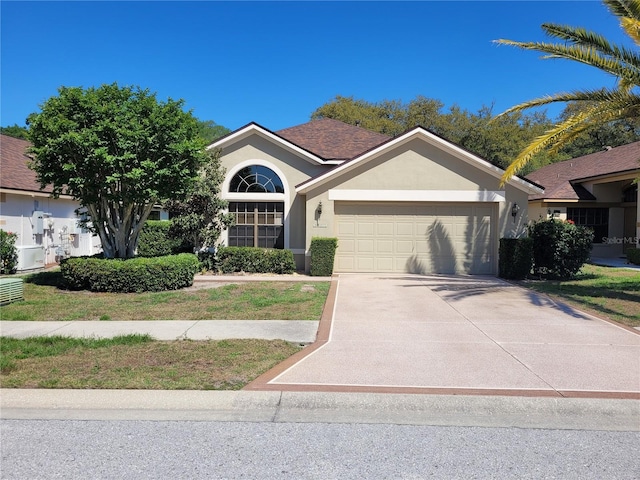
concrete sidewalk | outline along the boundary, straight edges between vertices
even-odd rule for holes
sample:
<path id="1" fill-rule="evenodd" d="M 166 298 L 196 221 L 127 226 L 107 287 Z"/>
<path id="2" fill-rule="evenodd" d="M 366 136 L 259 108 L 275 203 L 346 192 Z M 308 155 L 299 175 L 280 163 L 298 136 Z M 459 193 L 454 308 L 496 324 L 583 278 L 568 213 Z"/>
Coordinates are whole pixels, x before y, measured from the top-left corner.
<path id="1" fill-rule="evenodd" d="M 249 320 L 211 320 L 191 321 L 167 320 L 160 321 L 0 321 L 0 335 L 18 338 L 34 336 L 61 336 L 107 338 L 121 335 L 136 334 L 147 334 L 158 340 L 177 340 L 181 339 L 202 340 L 240 339 L 248 338 L 267 339 L 281 339 L 296 343 L 307 344 L 315 341 L 319 321 Z"/>

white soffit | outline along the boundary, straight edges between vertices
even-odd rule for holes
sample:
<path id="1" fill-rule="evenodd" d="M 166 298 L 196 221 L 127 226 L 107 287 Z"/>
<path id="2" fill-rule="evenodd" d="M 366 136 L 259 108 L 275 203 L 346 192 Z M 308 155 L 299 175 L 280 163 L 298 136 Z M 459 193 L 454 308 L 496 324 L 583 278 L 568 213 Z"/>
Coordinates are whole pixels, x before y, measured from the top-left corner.
<path id="1" fill-rule="evenodd" d="M 387 151 L 402 145 L 416 138 L 421 138 L 428 143 L 436 146 L 460 159 L 489 173 L 498 179 L 501 178 L 504 171 L 479 157 L 443 139 L 420 127 L 419 126 L 399 137 L 395 138 L 368 152 L 363 155 L 345 163 L 297 187 L 296 190 L 299 193 L 306 193 L 313 187 L 323 183 L 327 180 L 355 168 L 363 162 L 370 160 Z M 514 177 L 507 183 L 531 194 L 539 194 L 545 191 L 518 177 Z"/>
<path id="2" fill-rule="evenodd" d="M 506 200 L 504 191 L 453 190 L 366 190 L 332 189 L 328 191 L 328 200 L 339 201 L 387 201 L 410 202 L 505 202 Z"/>
<path id="3" fill-rule="evenodd" d="M 259 135 L 275 143 L 301 157 L 311 163 L 326 165 L 336 165 L 344 162 L 341 161 L 331 160 L 326 161 L 310 152 L 299 147 L 294 144 L 256 124 L 250 124 L 245 127 L 238 130 L 217 141 L 206 147 L 207 150 L 218 148 L 222 149 L 253 134 Z"/>

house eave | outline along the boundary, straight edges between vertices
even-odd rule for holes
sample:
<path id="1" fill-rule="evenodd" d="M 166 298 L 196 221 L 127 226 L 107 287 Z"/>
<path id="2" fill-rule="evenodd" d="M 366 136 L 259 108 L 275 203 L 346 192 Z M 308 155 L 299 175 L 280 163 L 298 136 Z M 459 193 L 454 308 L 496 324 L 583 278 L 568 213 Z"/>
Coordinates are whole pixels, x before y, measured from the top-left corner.
<path id="1" fill-rule="evenodd" d="M 15 189 L 0 187 L 0 193 L 19 195 L 33 197 L 44 197 L 53 198 L 52 192 L 48 192 L 28 190 Z M 73 197 L 70 195 L 61 194 L 56 198 L 73 200 Z"/>
<path id="2" fill-rule="evenodd" d="M 279 145 L 286 150 L 302 158 L 312 164 L 329 165 L 338 165 L 344 162 L 339 160 L 326 160 L 292 143 L 263 127 L 255 123 L 251 123 L 225 136 L 206 147 L 207 150 L 216 149 L 223 149 L 237 142 L 247 138 L 252 135 L 257 135 Z"/>

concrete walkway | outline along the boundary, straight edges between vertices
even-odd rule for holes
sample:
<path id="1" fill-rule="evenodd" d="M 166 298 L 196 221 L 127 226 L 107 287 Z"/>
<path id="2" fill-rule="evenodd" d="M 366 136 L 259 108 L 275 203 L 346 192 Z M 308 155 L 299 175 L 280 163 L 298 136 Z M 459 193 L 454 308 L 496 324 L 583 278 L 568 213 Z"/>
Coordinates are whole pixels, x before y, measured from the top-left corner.
<path id="1" fill-rule="evenodd" d="M 147 334 L 158 340 L 211 340 L 256 338 L 261 339 L 281 339 L 296 343 L 307 344 L 315 341 L 318 325 L 318 321 L 248 320 L 227 321 L 223 320 L 197 321 L 182 321 L 166 320 L 162 321 L 6 321 L 0 322 L 0 335 L 18 338 L 34 336 L 63 336 L 80 337 L 111 338 L 115 336 L 133 334 Z"/>

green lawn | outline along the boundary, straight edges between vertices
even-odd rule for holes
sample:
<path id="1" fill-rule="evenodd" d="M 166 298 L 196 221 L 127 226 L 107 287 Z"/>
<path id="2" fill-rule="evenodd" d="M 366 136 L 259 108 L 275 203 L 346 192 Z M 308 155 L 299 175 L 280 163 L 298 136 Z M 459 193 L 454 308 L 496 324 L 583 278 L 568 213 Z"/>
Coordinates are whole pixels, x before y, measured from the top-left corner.
<path id="1" fill-rule="evenodd" d="M 119 294 L 61 290 L 56 287 L 60 280 L 60 272 L 52 271 L 32 275 L 25 278 L 24 291 L 25 300 L 0 307 L 0 319 L 5 320 L 59 320 L 63 321 L 82 320 L 263 320 L 271 319 L 286 320 L 320 320 L 329 287 L 329 282 L 254 282 L 222 285 L 210 283 L 202 288 L 194 288 L 175 291 Z"/>
<path id="2" fill-rule="evenodd" d="M 5 388 L 60 388 L 83 389 L 148 389 L 237 390 L 285 359 L 300 350 L 300 346 L 280 340 L 275 340 L 169 341 L 156 341 L 145 335 L 129 335 L 108 339 L 98 339 L 58 337 L 35 337 L 24 339 L 0 338 L 0 387 Z"/>
<path id="3" fill-rule="evenodd" d="M 521 282 L 522 285 L 539 292 L 547 293 L 549 295 L 587 312 L 619 322 L 626 325 L 635 327 L 640 326 L 640 271 L 630 269 L 585 265 L 575 279 L 566 281 L 539 281 L 529 280 Z"/>

